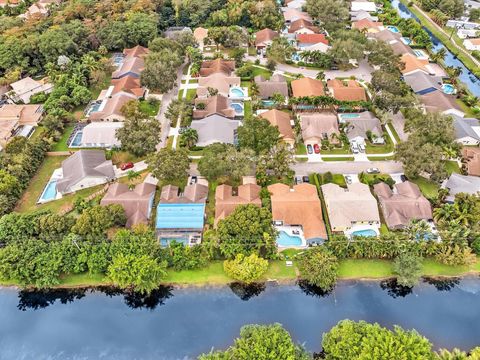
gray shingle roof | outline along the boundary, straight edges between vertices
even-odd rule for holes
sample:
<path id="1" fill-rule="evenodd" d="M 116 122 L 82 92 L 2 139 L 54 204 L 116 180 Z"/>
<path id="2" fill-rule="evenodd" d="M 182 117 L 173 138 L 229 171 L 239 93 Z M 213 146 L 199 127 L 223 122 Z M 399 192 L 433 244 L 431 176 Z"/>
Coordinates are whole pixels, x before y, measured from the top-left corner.
<path id="1" fill-rule="evenodd" d="M 442 184 L 442 187 L 448 189 L 450 197 L 446 197 L 448 201 L 453 201 L 454 197 L 457 193 L 461 193 L 476 194 L 480 191 L 480 177 L 472 176 L 467 176 L 454 173 Z"/>
<path id="2" fill-rule="evenodd" d="M 241 123 L 239 120 L 232 120 L 222 116 L 215 114 L 207 117 L 201 120 L 196 120 L 192 121 L 191 128 L 197 130 L 198 134 L 197 146 L 207 146 L 214 143 L 226 143 L 233 144 L 235 141 L 235 131 Z"/>
<path id="3" fill-rule="evenodd" d="M 416 93 L 417 93 L 430 88 L 434 88 L 438 90 L 440 89 L 441 79 L 427 74 L 421 71 L 418 71 L 404 76 L 404 80 L 412 89 Z"/>
<path id="4" fill-rule="evenodd" d="M 463 118 L 458 116 L 452 115 L 454 120 L 453 122 L 457 140 L 468 136 L 480 141 L 480 135 L 471 127 L 480 127 L 480 120 L 472 118 Z"/>

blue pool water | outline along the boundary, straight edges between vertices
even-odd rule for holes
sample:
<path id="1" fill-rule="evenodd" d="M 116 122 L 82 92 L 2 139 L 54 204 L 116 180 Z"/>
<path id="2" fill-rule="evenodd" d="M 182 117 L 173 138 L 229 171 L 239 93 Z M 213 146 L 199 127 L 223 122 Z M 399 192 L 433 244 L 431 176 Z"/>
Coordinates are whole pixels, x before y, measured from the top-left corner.
<path id="1" fill-rule="evenodd" d="M 263 106 L 270 107 L 274 106 L 275 102 L 272 100 L 262 100 L 262 102 Z"/>
<path id="2" fill-rule="evenodd" d="M 455 93 L 456 91 L 455 87 L 453 85 L 449 84 L 443 84 L 442 86 L 442 90 L 445 94 L 449 94 L 450 95 Z"/>
<path id="3" fill-rule="evenodd" d="M 280 231 L 276 241 L 278 246 L 282 247 L 297 246 L 302 246 L 302 240 L 300 237 L 287 234 L 285 231 Z"/>
<path id="4" fill-rule="evenodd" d="M 402 37 L 401 39 L 404 44 L 408 45 L 412 44 L 413 41 L 411 41 L 413 40 L 407 37 Z"/>
<path id="5" fill-rule="evenodd" d="M 245 95 L 244 91 L 241 88 L 235 87 L 231 89 L 230 90 L 230 94 L 236 97 L 244 97 Z"/>
<path id="6" fill-rule="evenodd" d="M 244 112 L 244 108 L 242 104 L 238 103 L 233 103 L 229 106 L 234 109 L 236 114 L 243 114 Z"/>
<path id="7" fill-rule="evenodd" d="M 374 230 L 370 229 L 365 229 L 367 230 L 360 230 L 352 232 L 352 236 L 359 236 L 370 237 L 377 236 L 377 234 Z"/>
<path id="8" fill-rule="evenodd" d="M 53 200 L 55 199 L 57 193 L 56 188 L 56 182 L 55 180 L 51 180 L 46 186 L 39 200 L 39 202 L 43 202 Z"/>
<path id="9" fill-rule="evenodd" d="M 360 117 L 360 114 L 356 113 L 343 113 L 345 114 L 340 114 L 340 118 L 343 120 L 344 119 L 352 119 Z"/>
<path id="10" fill-rule="evenodd" d="M 394 33 L 398 33 L 400 32 L 398 28 L 396 26 L 392 26 L 390 25 L 386 27 L 388 28 L 387 29 Z"/>
<path id="11" fill-rule="evenodd" d="M 77 147 L 81 145 L 82 138 L 83 132 L 81 131 L 77 131 L 74 136 L 71 142 L 70 143 L 69 147 Z"/>

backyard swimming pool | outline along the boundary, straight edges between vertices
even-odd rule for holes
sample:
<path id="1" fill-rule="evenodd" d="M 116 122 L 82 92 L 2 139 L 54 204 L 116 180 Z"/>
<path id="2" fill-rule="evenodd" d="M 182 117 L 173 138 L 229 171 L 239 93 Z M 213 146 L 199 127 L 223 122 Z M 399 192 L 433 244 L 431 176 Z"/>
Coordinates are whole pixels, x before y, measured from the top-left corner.
<path id="1" fill-rule="evenodd" d="M 242 98 L 246 96 L 246 95 L 243 89 L 239 87 L 232 87 L 230 90 L 230 95 L 231 97 Z"/>
<path id="2" fill-rule="evenodd" d="M 230 106 L 231 108 L 235 110 L 236 115 L 243 115 L 244 113 L 244 106 L 242 104 L 238 103 L 232 103 Z"/>
<path id="3" fill-rule="evenodd" d="M 275 102 L 272 100 L 262 100 L 262 105 L 266 107 L 271 107 L 275 105 Z"/>
<path id="4" fill-rule="evenodd" d="M 356 113 L 341 113 L 339 114 L 340 120 L 345 120 L 359 118 L 360 116 L 360 114 Z"/>
<path id="5" fill-rule="evenodd" d="M 377 233 L 372 229 L 366 229 L 364 230 L 359 230 L 352 232 L 351 236 L 355 236 L 372 237 L 377 236 Z"/>
<path id="6" fill-rule="evenodd" d="M 57 194 L 56 187 L 56 180 L 50 180 L 43 190 L 42 194 L 37 202 L 41 203 L 53 200 L 55 199 Z"/>
<path id="7" fill-rule="evenodd" d="M 69 147 L 76 147 L 80 146 L 82 142 L 82 138 L 83 132 L 81 131 L 77 131 L 73 137 L 69 145 Z"/>
<path id="8" fill-rule="evenodd" d="M 394 33 L 398 33 L 400 32 L 398 28 L 396 26 L 392 26 L 390 25 L 386 27 L 388 28 L 387 29 Z"/>
<path id="9" fill-rule="evenodd" d="M 280 231 L 276 241 L 278 246 L 281 247 L 302 246 L 303 244 L 302 240 L 299 236 L 291 235 L 288 234 L 284 231 Z"/>
<path id="10" fill-rule="evenodd" d="M 451 95 L 456 93 L 456 90 L 454 86 L 450 84 L 443 84 L 442 87 L 442 91 L 446 94 Z"/>

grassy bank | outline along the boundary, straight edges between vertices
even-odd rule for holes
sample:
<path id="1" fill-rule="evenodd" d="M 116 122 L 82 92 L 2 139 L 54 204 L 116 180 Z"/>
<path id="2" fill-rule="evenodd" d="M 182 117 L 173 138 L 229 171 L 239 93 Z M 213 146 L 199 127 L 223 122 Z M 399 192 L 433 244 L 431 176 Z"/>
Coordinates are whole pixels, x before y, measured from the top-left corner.
<path id="1" fill-rule="evenodd" d="M 169 271 L 167 277 L 162 284 L 201 286 L 212 285 L 225 285 L 233 281 L 223 272 L 223 261 L 215 261 L 205 268 L 195 270 Z M 385 260 L 353 259 L 340 260 L 339 273 L 339 280 L 362 279 L 371 279 L 371 280 L 388 278 L 394 276 L 391 261 Z M 450 277 L 455 276 L 461 276 L 480 273 L 480 257 L 475 264 L 470 266 L 449 266 L 441 264 L 431 259 L 424 260 L 423 265 L 423 275 L 426 276 Z M 84 274 L 86 273 L 65 276 L 61 278 L 58 287 L 68 288 L 79 287 L 91 287 L 105 285 L 112 285 L 110 281 L 102 274 Z M 282 282 L 287 281 L 293 281 L 297 279 L 297 270 L 295 266 L 287 267 L 284 261 L 271 261 L 267 272 L 260 281 L 275 280 Z M 15 282 L 0 280 L 0 286 L 16 286 Z"/>

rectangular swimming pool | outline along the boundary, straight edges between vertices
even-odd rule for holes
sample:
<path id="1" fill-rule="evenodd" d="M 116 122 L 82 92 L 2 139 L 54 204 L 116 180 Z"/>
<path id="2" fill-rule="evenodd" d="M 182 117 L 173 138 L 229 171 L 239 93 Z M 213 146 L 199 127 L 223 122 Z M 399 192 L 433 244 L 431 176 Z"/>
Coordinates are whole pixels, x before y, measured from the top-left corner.
<path id="1" fill-rule="evenodd" d="M 50 180 L 45 187 L 38 201 L 40 203 L 50 201 L 55 199 L 57 194 L 56 187 L 56 180 Z"/>

